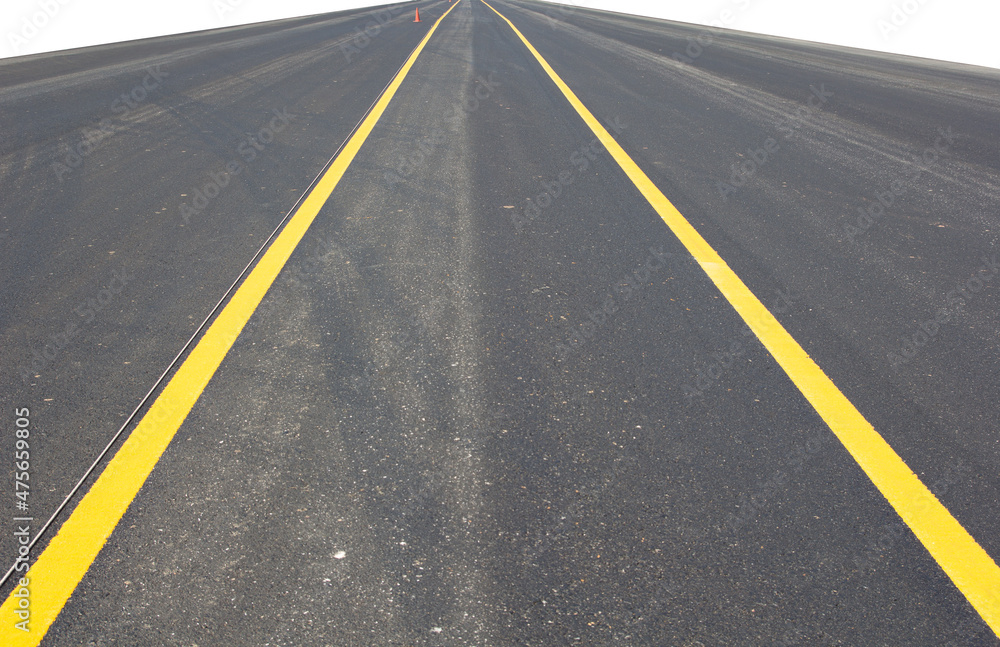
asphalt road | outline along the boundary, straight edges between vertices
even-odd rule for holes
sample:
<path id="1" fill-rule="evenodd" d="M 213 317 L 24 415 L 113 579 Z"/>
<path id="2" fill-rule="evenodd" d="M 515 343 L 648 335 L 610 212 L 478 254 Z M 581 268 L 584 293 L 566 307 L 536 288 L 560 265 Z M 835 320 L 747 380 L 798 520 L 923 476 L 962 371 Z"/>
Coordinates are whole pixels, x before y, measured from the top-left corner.
<path id="1" fill-rule="evenodd" d="M 479 0 L 463 0 L 440 24 L 341 181 L 41 644 L 46 645 L 996 645 L 1000 642 L 605 150 L 507 24 Z M 491 2 L 510 19 L 639 165 L 988 553 L 1000 559 L 1000 420 L 997 217 L 1000 189 L 1000 71 L 853 50 L 525 1 Z M 330 15 L 0 61 L 0 364 L 5 448 L 13 444 L 14 407 L 32 410 L 31 514 L 47 518 L 352 129 L 449 2 L 421 3 L 421 24 L 404 8 Z M 4 571 L 16 553 L 14 524 L 5 520 L 0 547 Z M 2 467 L 13 514 L 15 467 Z"/>

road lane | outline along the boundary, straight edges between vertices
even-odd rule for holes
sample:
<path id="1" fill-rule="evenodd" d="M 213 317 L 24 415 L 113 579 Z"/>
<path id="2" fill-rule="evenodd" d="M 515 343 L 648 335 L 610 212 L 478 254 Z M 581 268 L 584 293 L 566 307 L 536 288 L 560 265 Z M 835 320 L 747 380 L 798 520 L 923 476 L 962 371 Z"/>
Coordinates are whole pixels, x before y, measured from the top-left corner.
<path id="1" fill-rule="evenodd" d="M 30 590 L 33 635 L 25 622 L 8 636 L 9 642 L 36 644 L 55 619 L 141 487 L 275 279 L 346 171 L 436 28 L 436 22 L 411 54 L 361 123 L 306 195 L 227 303 L 218 314 L 100 475 L 23 578 L 17 578 L 16 590 L 0 609 L 0 616 L 21 613 L 23 595 Z"/>
<path id="2" fill-rule="evenodd" d="M 3 61 L 0 120 L 2 161 L 2 299 L 0 323 L 4 403 L 30 407 L 36 428 L 33 448 L 31 509 L 37 529 L 58 505 L 327 160 L 345 138 L 429 27 L 414 24 L 406 6 L 376 12 L 362 11 L 91 48 L 79 53 L 55 53 Z M 382 31 L 356 53 L 357 31 L 379 24 Z M 6 569 L 13 563 L 14 537 L 5 532 L 0 540 Z M 13 491 L 13 472 L 4 470 L 5 481 Z M 440 17 L 440 9 L 431 7 L 426 18 Z M 79 157 L 68 160 L 67 146 Z"/>
<path id="3" fill-rule="evenodd" d="M 621 109 L 624 119 L 652 125 L 636 137 L 634 129 L 623 134 L 623 146 L 757 294 L 772 292 L 774 281 L 799 300 L 779 319 L 926 483 L 947 483 L 960 470 L 965 488 L 942 486 L 945 504 L 993 556 L 1000 553 L 995 516 L 983 514 L 1000 497 L 1000 445 L 987 421 L 995 417 L 996 325 L 992 298 L 996 237 L 993 215 L 999 196 L 996 119 L 996 70 L 886 56 L 869 56 L 853 51 L 739 34 L 720 36 L 689 64 L 675 62 L 671 56 L 702 30 L 621 16 L 601 23 L 579 9 L 564 21 L 554 22 L 542 14 L 523 13 L 526 34 L 594 111 Z M 733 164 L 742 165 L 771 139 L 781 148 L 739 174 L 745 185 L 723 196 L 718 182 L 730 183 Z M 858 208 L 879 214 L 879 198 L 898 182 L 903 192 L 858 234 Z M 822 84 L 831 96 L 822 106 L 796 118 Z M 586 69 L 565 53 L 585 45 L 588 53 Z M 938 144 L 945 148 L 934 165 L 923 163 L 924 152 Z M 952 292 L 972 280 L 977 291 Z M 955 141 L 949 143 L 939 131 L 950 127 Z M 948 310 L 947 324 L 935 323 L 942 309 Z M 623 104 L 623 95 L 644 99 Z"/>
<path id="4" fill-rule="evenodd" d="M 903 461 L 796 341 L 787 332 L 768 309 L 653 183 L 517 28 L 508 19 L 486 3 L 511 28 L 607 151 L 744 321 L 747 335 L 752 334 L 761 342 L 872 481 L 977 611 L 996 633 L 1000 633 L 1000 568 Z M 763 149 L 748 152 L 753 161 L 762 163 L 779 148 L 772 141 Z M 830 96 L 821 88 L 814 91 L 817 107 Z M 735 192 L 735 187 L 725 185 L 724 194 Z"/>

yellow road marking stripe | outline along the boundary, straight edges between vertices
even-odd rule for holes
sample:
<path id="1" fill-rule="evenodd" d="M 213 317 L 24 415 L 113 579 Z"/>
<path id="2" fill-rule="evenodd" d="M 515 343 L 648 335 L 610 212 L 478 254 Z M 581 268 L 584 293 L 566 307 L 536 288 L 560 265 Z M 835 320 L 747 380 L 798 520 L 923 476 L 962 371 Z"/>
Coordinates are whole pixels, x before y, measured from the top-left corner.
<path id="1" fill-rule="evenodd" d="M 559 89 L 666 224 L 688 250 L 764 345 L 917 537 L 995 633 L 1000 637 L 1000 568 L 912 471 L 898 455 L 697 231 L 669 201 L 585 106 L 511 21 L 483 0 L 485 4 L 510 26 Z"/>
<path id="2" fill-rule="evenodd" d="M 26 574 L 15 574 L 15 578 L 28 577 L 30 594 L 30 632 L 15 629 L 18 599 L 11 594 L 0 608 L 0 643 L 9 647 L 34 646 L 40 642 L 89 568 L 249 319 L 345 172 L 439 24 L 458 3 L 454 3 L 434 24 L 397 74 L 373 109 L 208 330 L 56 535 Z"/>

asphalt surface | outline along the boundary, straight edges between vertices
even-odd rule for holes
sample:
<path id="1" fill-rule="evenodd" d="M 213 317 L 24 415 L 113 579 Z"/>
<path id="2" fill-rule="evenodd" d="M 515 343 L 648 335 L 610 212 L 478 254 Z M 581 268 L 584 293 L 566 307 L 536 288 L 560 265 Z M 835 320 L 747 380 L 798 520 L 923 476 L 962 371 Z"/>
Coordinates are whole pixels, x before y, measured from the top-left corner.
<path id="1" fill-rule="evenodd" d="M 506 24 L 478 0 L 463 0 L 440 25 L 360 152 L 42 644 L 47 645 L 998 645 L 997 639 L 626 177 Z M 997 206 L 1000 199 L 1000 71 L 859 51 L 531 2 L 491 3 L 513 21 L 582 101 L 992 557 L 1000 558 L 1000 487 Z M 32 409 L 31 513 L 46 519 L 351 130 L 449 2 L 421 3 L 422 24 L 405 9 L 346 13 L 0 61 L 0 356 L 5 430 L 15 406 Z M 13 563 L 13 532 L 2 533 L 0 554 Z M 226 186 L 196 203 L 197 191 L 215 181 Z M 80 145 L 94 128 L 106 133 L 90 147 Z M 14 493 L 13 466 L 3 466 L 8 491 Z"/>

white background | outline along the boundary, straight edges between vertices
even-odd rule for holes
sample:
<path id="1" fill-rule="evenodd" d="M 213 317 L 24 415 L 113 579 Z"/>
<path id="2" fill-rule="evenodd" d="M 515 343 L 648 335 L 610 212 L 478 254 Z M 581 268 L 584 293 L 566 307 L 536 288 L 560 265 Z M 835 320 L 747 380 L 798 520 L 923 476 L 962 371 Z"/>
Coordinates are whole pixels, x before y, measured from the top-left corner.
<path id="1" fill-rule="evenodd" d="M 567 0 L 562 4 L 605 9 L 695 23 L 723 25 L 727 28 L 1000 68 L 1000 0 L 717 0 L 708 2 L 671 0 Z M 0 0 L 0 57 L 10 57 L 105 43 L 348 9 L 373 5 L 372 0 Z"/>

